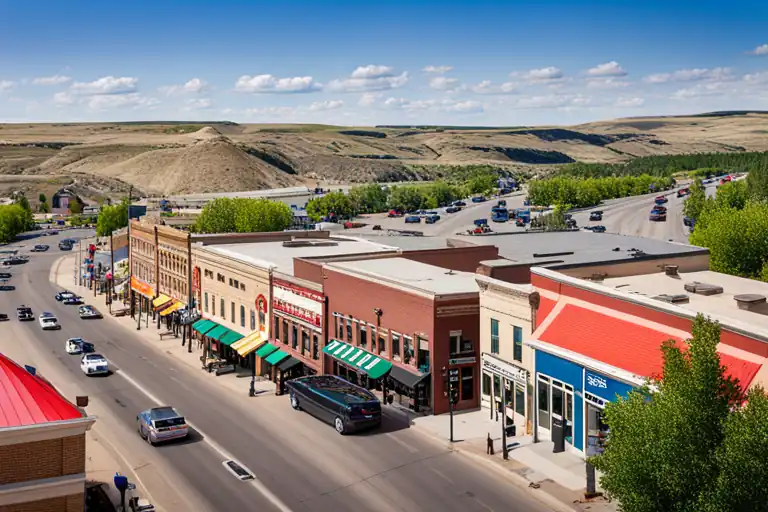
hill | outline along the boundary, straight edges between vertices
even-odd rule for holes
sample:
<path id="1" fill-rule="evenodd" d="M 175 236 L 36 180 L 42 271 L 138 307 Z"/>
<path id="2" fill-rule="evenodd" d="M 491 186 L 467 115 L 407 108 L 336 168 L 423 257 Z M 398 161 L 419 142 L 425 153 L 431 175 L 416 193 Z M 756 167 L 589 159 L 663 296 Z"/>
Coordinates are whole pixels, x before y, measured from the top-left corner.
<path id="1" fill-rule="evenodd" d="M 609 120 L 568 127 L 447 127 L 423 126 L 342 127 L 325 125 L 262 125 L 225 122 L 206 123 L 170 122 L 74 124 L 0 124 L 0 195 L 17 183 L 33 188 L 33 183 L 67 183 L 88 187 L 88 195 L 115 195 L 131 186 L 146 195 L 245 190 L 285 186 L 427 179 L 439 175 L 448 165 L 489 164 L 507 168 L 549 168 L 554 165 L 573 162 L 619 163 L 641 156 L 706 152 L 768 151 L 768 114 L 761 112 L 731 111 L 680 117 L 650 117 Z"/>

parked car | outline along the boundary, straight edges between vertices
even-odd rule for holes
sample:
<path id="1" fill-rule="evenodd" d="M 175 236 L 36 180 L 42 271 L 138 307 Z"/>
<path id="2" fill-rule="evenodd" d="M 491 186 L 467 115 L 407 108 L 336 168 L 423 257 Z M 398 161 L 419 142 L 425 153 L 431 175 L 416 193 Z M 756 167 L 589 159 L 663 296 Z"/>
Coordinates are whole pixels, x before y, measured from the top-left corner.
<path id="1" fill-rule="evenodd" d="M 285 383 L 290 391 L 290 404 L 296 410 L 304 410 L 321 420 L 331 423 L 339 434 L 344 434 L 365 428 L 380 427 L 382 419 L 381 405 L 377 397 L 366 389 L 353 384 L 333 375 L 316 375 L 290 380 Z"/>
<path id="2" fill-rule="evenodd" d="M 85 341 L 81 338 L 77 337 L 75 338 L 70 338 L 66 341 L 65 345 L 65 349 L 68 354 L 74 355 L 94 352 L 94 345 Z"/>
<path id="3" fill-rule="evenodd" d="M 515 225 L 518 227 L 525 227 L 526 225 L 525 219 L 521 217 L 517 217 L 515 221 Z"/>
<path id="4" fill-rule="evenodd" d="M 61 292 L 60 292 L 55 295 L 55 299 L 60 302 L 62 302 L 67 299 L 75 296 L 75 294 L 71 292 L 67 291 L 63 291 Z"/>
<path id="5" fill-rule="evenodd" d="M 9 318 L 8 314 L 2 313 L 0 313 L 0 321 L 8 321 L 9 319 Z"/>
<path id="6" fill-rule="evenodd" d="M 507 201 L 505 200 L 500 200 L 497 202 L 497 206 L 500 207 L 506 207 L 507 205 Z"/>
<path id="7" fill-rule="evenodd" d="M 78 314 L 81 319 L 98 319 L 103 318 L 103 315 L 91 305 L 85 305 L 78 308 Z"/>
<path id="8" fill-rule="evenodd" d="M 37 244 L 32 248 L 31 252 L 44 252 L 48 251 L 49 247 L 48 245 L 42 244 Z"/>
<path id="9" fill-rule="evenodd" d="M 652 209 L 649 215 L 649 220 L 656 222 L 662 222 L 666 221 L 666 217 L 667 213 L 665 208 L 661 207 L 657 207 Z"/>
<path id="10" fill-rule="evenodd" d="M 89 376 L 94 375 L 102 375 L 109 374 L 109 364 L 105 357 L 96 353 L 82 355 L 80 366 L 83 373 Z"/>
<path id="11" fill-rule="evenodd" d="M 65 305 L 82 305 L 83 301 L 81 297 L 73 295 L 73 296 L 64 299 L 62 302 Z"/>
<path id="12" fill-rule="evenodd" d="M 464 207 L 466 206 L 466 202 L 461 200 L 458 200 L 453 202 L 453 206 L 456 207 Z"/>
<path id="13" fill-rule="evenodd" d="M 682 188 L 677 191 L 677 198 L 686 196 L 690 194 L 690 189 L 688 188 Z"/>
<path id="14" fill-rule="evenodd" d="M 597 225 L 599 226 L 594 226 L 590 229 L 594 232 L 597 233 L 602 233 L 606 232 L 606 227 L 602 225 Z"/>
<path id="15" fill-rule="evenodd" d="M 694 219 L 690 217 L 686 216 L 683 218 L 683 222 L 685 226 L 693 226 L 694 222 Z"/>
<path id="16" fill-rule="evenodd" d="M 184 416 L 177 412 L 174 408 L 167 406 L 162 406 L 146 410 L 137 415 L 137 426 L 140 436 L 152 445 L 160 442 L 187 437 L 188 433 L 188 428 Z"/>
<path id="17" fill-rule="evenodd" d="M 432 215 L 429 215 L 425 217 L 425 223 L 428 224 L 433 224 L 440 220 L 440 216 L 436 214 Z"/>
<path id="18" fill-rule="evenodd" d="M 3 284 L 0 284 L 0 291 L 13 291 L 17 288 L 13 285 Z"/>
<path id="19" fill-rule="evenodd" d="M 392 218 L 395 217 L 400 217 L 404 214 L 398 210 L 392 209 L 388 211 L 388 217 Z"/>
<path id="20" fill-rule="evenodd" d="M 405 218 L 405 222 L 406 224 L 411 223 L 421 223 L 421 217 L 417 215 L 413 215 Z"/>
<path id="21" fill-rule="evenodd" d="M 10 279 L 12 278 L 12 274 L 7 272 L 0 272 L 0 279 Z"/>
<path id="22" fill-rule="evenodd" d="M 455 206 L 451 206 L 444 209 L 445 213 L 450 214 L 458 212 L 462 208 Z"/>
<path id="23" fill-rule="evenodd" d="M 567 218 L 566 221 L 566 227 L 570 229 L 574 229 L 577 227 L 577 223 L 575 219 L 571 218 Z"/>
<path id="24" fill-rule="evenodd" d="M 668 202 L 668 198 L 665 196 L 657 196 L 654 201 L 656 203 L 654 204 L 661 205 L 665 204 Z"/>
<path id="25" fill-rule="evenodd" d="M 39 324 L 43 330 L 57 330 L 61 329 L 61 325 L 58 323 L 58 319 L 53 314 L 48 312 L 43 312 L 39 317 Z"/>
<path id="26" fill-rule="evenodd" d="M 595 211 L 590 213 L 589 221 L 601 221 L 603 217 L 603 212 L 601 211 Z"/>
<path id="27" fill-rule="evenodd" d="M 481 203 L 487 201 L 487 198 L 483 196 L 476 196 L 478 197 L 474 197 L 471 199 L 473 203 Z"/>
<path id="28" fill-rule="evenodd" d="M 20 321 L 30 321 L 34 319 L 34 315 L 32 310 L 29 306 L 22 305 L 17 308 L 17 319 Z"/>

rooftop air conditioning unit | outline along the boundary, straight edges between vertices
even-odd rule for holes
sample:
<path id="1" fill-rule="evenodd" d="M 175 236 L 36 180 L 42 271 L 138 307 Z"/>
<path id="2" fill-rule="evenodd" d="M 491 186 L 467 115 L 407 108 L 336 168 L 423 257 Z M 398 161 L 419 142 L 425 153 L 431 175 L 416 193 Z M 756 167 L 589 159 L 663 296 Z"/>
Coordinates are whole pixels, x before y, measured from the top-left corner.
<path id="1" fill-rule="evenodd" d="M 673 304 L 680 304 L 689 303 L 690 299 L 687 294 L 661 294 L 651 298 Z"/>
<path id="2" fill-rule="evenodd" d="M 693 282 L 684 284 L 684 289 L 688 292 L 707 296 L 719 294 L 723 293 L 723 287 L 704 283 L 697 282 Z"/>

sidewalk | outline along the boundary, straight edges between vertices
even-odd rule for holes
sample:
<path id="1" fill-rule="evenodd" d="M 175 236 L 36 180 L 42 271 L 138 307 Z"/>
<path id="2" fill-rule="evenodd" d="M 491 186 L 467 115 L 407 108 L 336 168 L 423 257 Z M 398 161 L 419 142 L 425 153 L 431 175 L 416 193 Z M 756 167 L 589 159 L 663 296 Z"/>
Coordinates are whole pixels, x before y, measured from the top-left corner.
<path id="1" fill-rule="evenodd" d="M 501 445 L 501 423 L 489 418 L 488 409 L 463 412 L 454 414 L 454 444 L 449 441 L 450 419 L 448 414 L 437 416 L 419 416 L 408 410 L 396 405 L 388 409 L 394 414 L 408 418 L 415 430 L 481 463 L 503 470 L 503 474 L 520 487 L 532 487 L 543 494 L 542 499 L 551 505 L 554 510 L 584 510 L 613 512 L 617 508 L 601 498 L 585 503 L 583 494 L 586 478 L 584 460 L 571 453 L 552 454 L 552 443 L 533 443 L 532 437 L 525 435 L 507 438 L 510 448 L 508 461 L 503 460 Z M 142 315 L 140 330 L 136 330 L 137 320 L 130 317 L 112 317 L 104 303 L 105 295 L 99 295 L 97 300 L 93 301 L 93 291 L 75 284 L 72 271 L 73 257 L 65 257 L 53 267 L 50 280 L 62 288 L 89 297 L 89 301 L 97 302 L 107 321 L 117 323 L 133 331 L 148 343 L 170 356 L 202 379 L 215 386 L 220 386 L 246 397 L 250 386 L 250 370 L 220 376 L 202 371 L 200 359 L 202 352 L 194 341 L 191 354 L 187 346 L 181 347 L 182 338 L 167 337 L 161 341 L 158 334 L 165 331 L 164 327 L 158 330 L 150 318 L 148 326 Z M 255 385 L 256 393 L 262 398 L 275 399 L 275 383 L 257 378 Z M 495 455 L 486 455 L 487 436 L 489 432 L 494 442 Z"/>

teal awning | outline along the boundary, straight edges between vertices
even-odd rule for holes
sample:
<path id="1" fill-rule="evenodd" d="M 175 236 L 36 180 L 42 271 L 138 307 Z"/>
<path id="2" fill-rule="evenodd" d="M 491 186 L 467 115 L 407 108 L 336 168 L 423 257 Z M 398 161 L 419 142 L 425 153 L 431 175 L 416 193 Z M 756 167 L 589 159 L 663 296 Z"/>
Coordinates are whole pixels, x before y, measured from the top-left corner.
<path id="1" fill-rule="evenodd" d="M 280 350 L 276 350 L 265 359 L 266 362 L 272 365 L 276 365 L 289 356 L 289 354 Z"/>
<path id="2" fill-rule="evenodd" d="M 218 324 L 210 320 L 206 319 L 201 319 L 196 321 L 196 322 L 192 324 L 192 329 L 199 333 L 204 335 L 212 329 L 218 325 Z"/>
<path id="3" fill-rule="evenodd" d="M 344 342 L 337 340 L 332 340 L 323 348 L 323 352 L 329 355 L 353 369 L 359 371 L 366 373 L 371 379 L 378 379 L 387 373 L 392 368 L 392 363 L 367 351 Z"/>

